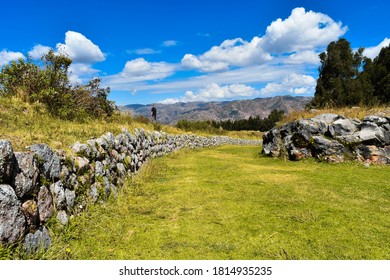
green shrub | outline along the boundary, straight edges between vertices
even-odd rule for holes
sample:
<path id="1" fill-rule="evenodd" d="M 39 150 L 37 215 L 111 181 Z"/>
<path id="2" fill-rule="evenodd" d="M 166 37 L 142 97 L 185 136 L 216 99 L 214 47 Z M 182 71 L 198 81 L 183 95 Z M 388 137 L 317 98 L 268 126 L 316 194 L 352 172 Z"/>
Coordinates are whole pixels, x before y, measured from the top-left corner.
<path id="1" fill-rule="evenodd" d="M 30 58 L 13 61 L 1 69 L 0 76 L 0 95 L 11 96 L 16 96 L 27 102 L 39 102 L 45 105 L 50 113 L 63 119 L 83 119 L 89 117 L 111 116 L 115 108 L 113 102 L 107 99 L 110 92 L 110 88 L 100 88 L 101 79 L 94 78 L 85 85 L 72 85 L 69 80 L 69 75 L 68 71 L 72 61 L 70 58 L 62 54 L 57 54 L 51 49 L 47 54 L 43 55 L 40 61 L 36 65 Z"/>

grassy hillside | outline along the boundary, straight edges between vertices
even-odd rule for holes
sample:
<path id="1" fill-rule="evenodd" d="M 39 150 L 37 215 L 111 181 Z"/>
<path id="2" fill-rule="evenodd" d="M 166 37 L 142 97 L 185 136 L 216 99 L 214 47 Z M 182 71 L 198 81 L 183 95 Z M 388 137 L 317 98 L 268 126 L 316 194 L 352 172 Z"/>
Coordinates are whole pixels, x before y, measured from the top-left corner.
<path id="1" fill-rule="evenodd" d="M 55 238 L 55 243 L 47 253 L 34 257 L 50 259 L 390 259 L 390 249 L 387 245 L 390 241 L 390 170 L 388 166 L 373 166 L 367 169 L 360 163 L 326 164 L 312 161 L 290 162 L 259 156 L 260 147 L 238 147 L 227 146 L 214 149 L 184 151 L 152 161 L 137 177 L 128 180 L 126 188 L 116 198 L 105 204 L 91 208 L 81 216 L 73 219 L 69 227 L 62 230 L 64 234 Z"/>
<path id="2" fill-rule="evenodd" d="M 181 134 L 186 132 L 174 127 L 151 123 L 147 118 L 141 117 L 134 118 L 128 113 L 118 113 L 109 118 L 103 119 L 91 119 L 68 121 L 57 118 L 50 115 L 42 104 L 37 103 L 31 104 L 24 102 L 17 98 L 12 98 L 0 96 L 0 139 L 6 139 L 11 141 L 15 151 L 20 151 L 24 150 L 26 146 L 37 143 L 45 143 L 56 149 L 68 149 L 75 141 L 84 142 L 92 137 L 98 137 L 108 132 L 112 132 L 115 136 L 125 128 L 132 132 L 136 128 L 143 128 L 150 131 L 157 130 L 161 130 L 168 133 Z M 257 132 L 227 132 L 223 131 L 222 134 L 238 138 L 258 139 L 261 138 L 261 134 Z M 210 133 L 204 132 L 196 132 L 197 134 L 210 135 Z"/>

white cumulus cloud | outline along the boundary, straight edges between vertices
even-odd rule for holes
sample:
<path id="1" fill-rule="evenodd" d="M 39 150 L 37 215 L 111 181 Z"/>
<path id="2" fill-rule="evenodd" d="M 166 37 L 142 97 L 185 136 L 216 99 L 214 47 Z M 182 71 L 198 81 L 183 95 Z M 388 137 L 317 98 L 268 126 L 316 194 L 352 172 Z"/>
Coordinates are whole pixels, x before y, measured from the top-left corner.
<path id="1" fill-rule="evenodd" d="M 286 63 L 309 63 L 314 64 L 319 62 L 317 51 L 318 48 L 323 48 L 332 41 L 336 40 L 347 31 L 347 27 L 342 27 L 342 22 L 336 22 L 328 16 L 324 14 L 311 11 L 306 12 L 304 8 L 294 8 L 287 20 L 278 19 L 273 22 L 267 27 L 265 36 L 260 37 L 254 36 L 251 41 L 247 41 L 240 38 L 229 40 L 225 40 L 220 46 L 214 46 L 208 51 L 200 55 L 187 54 L 183 57 L 181 62 L 183 67 L 189 69 L 196 69 L 203 72 L 227 71 L 232 67 L 244 67 L 262 64 L 272 61 L 275 56 L 289 54 L 286 58 Z"/>
<path id="2" fill-rule="evenodd" d="M 305 64 L 303 63 L 318 65 L 320 62 L 319 56 L 319 52 L 318 52 L 311 50 L 303 50 L 305 51 L 300 51 L 283 58 L 283 62 L 285 63 L 294 64 Z"/>
<path id="3" fill-rule="evenodd" d="M 280 83 L 274 82 L 269 83 L 263 88 L 260 91 L 262 95 L 283 94 L 309 94 L 314 92 L 316 84 L 316 80 L 312 76 L 295 74 L 294 73 L 285 77 Z"/>
<path id="4" fill-rule="evenodd" d="M 209 51 L 199 56 L 195 56 L 191 54 L 186 54 L 182 60 L 182 65 L 186 68 L 193 69 L 197 69 L 204 72 L 210 72 L 228 70 L 230 66 L 234 66 L 241 67 L 264 63 L 272 59 L 269 53 L 263 51 L 261 44 L 261 38 L 255 36 L 250 43 L 240 38 L 238 38 L 231 40 L 225 40 L 221 45 L 212 47 Z"/>
<path id="5" fill-rule="evenodd" d="M 28 52 L 28 53 L 31 58 L 36 59 L 40 59 L 43 55 L 48 53 L 51 49 L 50 47 L 46 46 L 44 46 L 39 44 L 35 46 L 34 47 L 31 51 Z"/>
<path id="6" fill-rule="evenodd" d="M 390 45 L 390 40 L 389 38 L 385 38 L 379 45 L 373 47 L 369 47 L 364 50 L 363 55 L 372 59 L 373 59 L 379 54 L 381 49 Z"/>
<path id="7" fill-rule="evenodd" d="M 122 77 L 129 78 L 133 78 L 138 81 L 143 80 L 156 80 L 165 78 L 173 74 L 175 70 L 175 66 L 171 64 L 164 62 L 149 62 L 142 58 L 139 58 L 126 62 L 125 66 L 121 74 Z"/>
<path id="8" fill-rule="evenodd" d="M 5 65 L 14 60 L 18 60 L 20 58 L 25 58 L 25 57 L 22 53 L 18 52 L 14 52 L 5 50 L 1 50 L 3 51 L 0 51 L 0 67 L 4 66 Z"/>
<path id="9" fill-rule="evenodd" d="M 216 83 L 212 83 L 212 84 L 200 89 L 196 92 L 190 91 L 186 91 L 184 96 L 179 98 L 172 98 L 166 99 L 160 102 L 164 104 L 170 104 L 180 102 L 208 101 L 229 99 L 239 97 L 251 97 L 257 95 L 259 95 L 259 91 L 252 87 L 242 84 L 234 84 L 223 86 Z"/>
<path id="10" fill-rule="evenodd" d="M 336 22 L 328 16 L 324 14 L 311 11 L 306 12 L 304 8 L 295 8 L 287 19 L 283 20 L 279 18 L 273 22 L 267 27 L 265 37 L 264 35 L 262 45 L 265 50 L 274 53 L 280 53 L 293 52 L 303 50 L 309 50 L 328 45 L 331 41 L 335 41 L 347 31 L 347 27 L 342 27 L 342 22 Z"/>
<path id="11" fill-rule="evenodd" d="M 59 43 L 57 44 L 57 48 L 59 52 L 67 54 L 75 63 L 93 63 L 103 61 L 105 60 L 105 56 L 97 45 L 96 45 L 82 34 L 77 32 L 72 31 L 68 31 L 65 35 L 65 44 Z"/>

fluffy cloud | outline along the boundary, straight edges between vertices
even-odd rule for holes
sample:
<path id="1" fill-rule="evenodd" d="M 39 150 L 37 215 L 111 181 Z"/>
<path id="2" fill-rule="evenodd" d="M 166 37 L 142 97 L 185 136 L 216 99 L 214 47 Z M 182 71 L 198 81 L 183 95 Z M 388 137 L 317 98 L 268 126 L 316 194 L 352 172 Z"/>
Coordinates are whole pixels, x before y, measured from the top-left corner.
<path id="1" fill-rule="evenodd" d="M 264 63 L 265 62 L 271 60 L 270 54 L 263 51 L 261 45 L 261 38 L 255 36 L 250 43 L 240 38 L 238 38 L 231 40 L 226 40 L 219 46 L 215 46 L 205 53 L 197 57 L 191 54 L 186 54 L 182 60 L 182 64 L 185 68 L 196 69 L 205 72 L 209 72 L 220 71 L 229 69 L 229 66 L 236 66 L 240 67 Z"/>
<path id="2" fill-rule="evenodd" d="M 28 52 L 28 53 L 31 58 L 36 59 L 40 59 L 43 55 L 48 53 L 51 49 L 50 47 L 46 46 L 44 46 L 39 44 L 35 46 L 34 47 L 31 51 Z"/>
<path id="3" fill-rule="evenodd" d="M 390 42 L 390 40 L 389 38 L 385 38 L 379 45 L 373 47 L 369 47 L 365 49 L 363 55 L 372 59 L 374 59 L 379 53 L 382 48 L 385 47 L 389 46 Z"/>
<path id="4" fill-rule="evenodd" d="M 218 71 L 227 70 L 229 69 L 229 64 L 225 62 L 217 61 L 210 61 L 206 60 L 201 57 L 199 58 L 191 54 L 186 54 L 181 61 L 182 66 L 186 69 L 197 69 L 203 72 L 214 72 Z"/>
<path id="5" fill-rule="evenodd" d="M 319 52 L 314 51 L 310 50 L 306 50 L 304 51 L 300 51 L 283 58 L 283 62 L 285 63 L 294 64 L 304 64 L 302 63 L 318 65 L 320 62 L 319 56 Z"/>
<path id="6" fill-rule="evenodd" d="M 342 23 L 333 21 L 330 17 L 324 14 L 311 11 L 306 12 L 304 8 L 295 8 L 287 19 L 283 20 L 280 18 L 273 22 L 267 27 L 265 36 L 263 38 L 262 45 L 265 50 L 274 53 L 279 53 L 294 52 L 302 50 L 309 50 L 328 45 L 331 41 L 335 41 L 347 31 L 347 27 L 342 27 Z"/>
<path id="7" fill-rule="evenodd" d="M 127 62 L 121 74 L 122 77 L 127 78 L 132 78 L 137 81 L 146 80 L 156 80 L 165 78 L 173 74 L 175 69 L 174 65 L 163 62 L 149 62 L 142 58 L 138 58 Z"/>
<path id="8" fill-rule="evenodd" d="M 316 80 L 311 76 L 306 75 L 290 74 L 283 79 L 280 83 L 269 83 L 263 88 L 260 91 L 262 95 L 283 94 L 306 94 L 313 93 L 316 85 Z"/>
<path id="9" fill-rule="evenodd" d="M 184 67 L 188 69 L 196 69 L 203 72 L 225 71 L 233 67 L 243 67 L 262 64 L 271 61 L 275 56 L 284 55 L 290 52 L 290 56 L 285 56 L 287 63 L 319 63 L 318 55 L 315 50 L 324 47 L 332 41 L 336 40 L 347 31 L 347 27 L 342 27 L 342 23 L 333 21 L 331 18 L 324 14 L 311 11 L 306 12 L 304 8 L 295 8 L 286 20 L 278 19 L 270 24 L 266 30 L 266 34 L 262 37 L 255 37 L 249 42 L 239 38 L 231 40 L 225 40 L 221 45 L 212 47 L 210 50 L 203 54 L 196 56 L 192 54 L 186 54 L 183 58 L 181 62 Z"/>
<path id="10" fill-rule="evenodd" d="M 192 91 L 186 91 L 184 96 L 180 98 L 170 98 L 159 102 L 165 104 L 170 104 L 180 102 L 207 101 L 229 99 L 237 97 L 251 97 L 260 93 L 252 87 L 242 84 L 234 84 L 223 86 L 218 85 L 220 84 L 212 83 L 206 87 L 202 88 L 197 92 L 195 93 Z"/>
<path id="11" fill-rule="evenodd" d="M 14 60 L 18 60 L 20 58 L 25 58 L 23 54 L 19 52 L 13 52 L 5 50 L 1 50 L 3 51 L 0 51 L 0 67 L 4 66 L 5 65 Z"/>
<path id="12" fill-rule="evenodd" d="M 65 35 L 65 44 L 59 43 L 57 44 L 57 48 L 59 52 L 67 54 L 75 63 L 87 63 L 91 64 L 97 62 L 104 61 L 105 57 L 100 48 L 96 45 L 90 40 L 80 33 L 72 31 L 68 31 Z"/>

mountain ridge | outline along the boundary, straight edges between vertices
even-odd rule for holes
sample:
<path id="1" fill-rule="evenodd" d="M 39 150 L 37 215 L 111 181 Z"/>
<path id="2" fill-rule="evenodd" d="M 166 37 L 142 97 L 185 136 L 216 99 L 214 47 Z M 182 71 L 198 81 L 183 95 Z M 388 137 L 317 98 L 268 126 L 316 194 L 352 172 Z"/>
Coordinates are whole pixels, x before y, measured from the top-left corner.
<path id="1" fill-rule="evenodd" d="M 183 119 L 195 121 L 200 120 L 228 120 L 245 119 L 251 116 L 259 116 L 263 118 L 267 117 L 273 109 L 283 110 L 287 113 L 298 110 L 302 110 L 313 97 L 296 97 L 287 95 L 281 96 L 230 101 L 196 102 L 190 102 L 186 103 L 182 102 L 170 104 L 153 103 L 157 109 L 157 121 L 164 124 L 176 124 L 179 120 Z M 142 115 L 149 118 L 150 114 L 151 104 L 146 105 L 138 104 L 130 104 L 120 107 L 120 110 L 132 112 L 133 116 Z"/>

